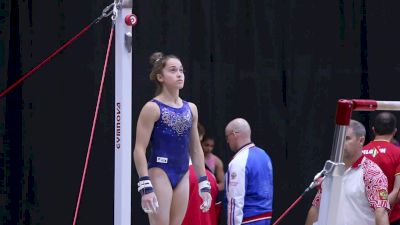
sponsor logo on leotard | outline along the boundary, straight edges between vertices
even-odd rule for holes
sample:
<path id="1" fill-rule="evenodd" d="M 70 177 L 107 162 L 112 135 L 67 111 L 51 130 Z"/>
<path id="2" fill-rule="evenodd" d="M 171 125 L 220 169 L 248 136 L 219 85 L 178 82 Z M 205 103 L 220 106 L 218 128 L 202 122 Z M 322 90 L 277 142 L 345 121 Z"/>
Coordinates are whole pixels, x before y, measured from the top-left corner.
<path id="1" fill-rule="evenodd" d="M 168 163 L 168 158 L 164 157 L 157 157 L 157 162 L 160 163 Z"/>

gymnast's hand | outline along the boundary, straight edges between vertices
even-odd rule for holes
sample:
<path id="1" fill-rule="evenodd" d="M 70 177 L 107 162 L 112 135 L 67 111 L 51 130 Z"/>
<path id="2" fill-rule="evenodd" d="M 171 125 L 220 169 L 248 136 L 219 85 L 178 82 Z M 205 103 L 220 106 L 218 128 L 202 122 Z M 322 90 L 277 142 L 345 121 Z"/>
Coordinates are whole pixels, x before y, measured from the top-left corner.
<path id="1" fill-rule="evenodd" d="M 211 192 L 211 187 L 210 183 L 207 178 L 207 176 L 203 176 L 199 178 L 199 194 L 203 201 L 204 202 L 200 205 L 200 209 L 204 212 L 207 212 L 209 209 L 211 205 L 212 199 L 210 192 Z"/>
<path id="2" fill-rule="evenodd" d="M 203 202 L 200 206 L 200 210 L 201 208 L 202 212 L 207 212 L 209 209 L 211 205 L 212 199 L 210 192 L 204 192 L 200 193 L 201 198 L 203 199 Z"/>
<path id="3" fill-rule="evenodd" d="M 157 198 L 154 192 L 150 192 L 152 193 L 144 194 L 141 199 L 141 204 L 142 208 L 145 213 L 156 213 L 159 206 L 157 199 Z"/>
<path id="4" fill-rule="evenodd" d="M 149 213 L 156 213 L 159 206 L 156 195 L 155 194 L 149 177 L 148 176 L 144 176 L 139 179 L 138 186 L 138 192 L 140 192 L 142 196 L 141 201 L 141 205 L 144 212 Z"/>

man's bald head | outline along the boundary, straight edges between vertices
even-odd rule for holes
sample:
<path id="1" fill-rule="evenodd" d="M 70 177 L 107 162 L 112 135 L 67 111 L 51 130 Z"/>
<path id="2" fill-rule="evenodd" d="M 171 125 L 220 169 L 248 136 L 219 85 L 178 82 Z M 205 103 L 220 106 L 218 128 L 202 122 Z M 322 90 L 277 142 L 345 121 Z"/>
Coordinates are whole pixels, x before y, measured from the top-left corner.
<path id="1" fill-rule="evenodd" d="M 226 129 L 229 129 L 236 133 L 241 133 L 249 137 L 251 136 L 251 129 L 249 124 L 245 119 L 241 118 L 237 118 L 228 123 Z"/>
<path id="2" fill-rule="evenodd" d="M 249 124 L 245 119 L 241 118 L 237 118 L 228 123 L 228 124 L 225 129 L 225 133 L 227 141 L 231 149 L 234 151 L 238 150 L 238 148 L 242 147 L 242 146 L 251 142 L 251 129 Z"/>

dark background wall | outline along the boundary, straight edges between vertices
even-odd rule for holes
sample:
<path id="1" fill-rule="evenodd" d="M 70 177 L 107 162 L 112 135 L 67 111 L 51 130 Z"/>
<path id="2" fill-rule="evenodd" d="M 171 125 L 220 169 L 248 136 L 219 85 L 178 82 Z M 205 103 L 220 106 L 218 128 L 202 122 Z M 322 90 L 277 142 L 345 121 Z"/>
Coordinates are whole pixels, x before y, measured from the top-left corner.
<path id="1" fill-rule="evenodd" d="M 175 54 L 181 58 L 186 71 L 186 84 L 181 93 L 183 98 L 198 104 L 200 121 L 206 126 L 208 134 L 215 136 L 217 143 L 215 151 L 227 165 L 232 154 L 224 143 L 224 128 L 227 122 L 236 117 L 243 117 L 251 123 L 255 143 L 266 150 L 273 160 L 274 170 L 274 220 L 278 217 L 304 190 L 329 157 L 332 144 L 336 103 L 339 98 L 368 98 L 380 100 L 399 100 L 400 65 L 398 59 L 400 33 L 397 29 L 399 1 L 370 1 L 361 0 L 311 1 L 280 0 L 184 1 L 147 0 L 134 2 L 133 12 L 139 17 L 139 24 L 134 28 L 133 69 L 133 128 L 142 105 L 152 97 L 155 89 L 148 79 L 150 53 L 157 51 Z M 72 223 L 73 215 L 85 158 L 111 22 L 108 18 L 95 25 L 92 29 L 12 92 L 0 100 L 0 222 L 6 225 L 24 224 L 61 225 Z M 103 8 L 112 2 L 103 0 L 67 1 L 0 0 L 0 91 L 10 85 L 98 16 Z M 112 59 L 109 67 L 78 220 L 78 224 L 113 224 L 114 112 L 114 63 Z M 302 224 L 313 196 L 312 191 L 280 224 Z M 140 209 L 138 196 L 134 189 L 137 177 L 133 168 L 133 182 L 132 216 L 133 224 L 147 224 L 147 219 Z M 358 119 L 368 127 L 374 113 L 354 113 L 353 118 Z"/>

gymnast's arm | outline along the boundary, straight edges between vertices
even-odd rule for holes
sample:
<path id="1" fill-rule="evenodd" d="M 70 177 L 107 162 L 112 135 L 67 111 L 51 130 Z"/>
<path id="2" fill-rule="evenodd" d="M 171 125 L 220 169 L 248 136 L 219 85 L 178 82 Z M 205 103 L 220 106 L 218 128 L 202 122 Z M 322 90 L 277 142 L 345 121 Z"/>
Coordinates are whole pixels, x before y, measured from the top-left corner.
<path id="1" fill-rule="evenodd" d="M 155 103 L 151 102 L 147 102 L 143 107 L 141 111 L 138 119 L 136 133 L 136 137 L 134 151 L 134 160 L 136 169 L 139 176 L 140 177 L 148 176 L 148 165 L 146 157 L 146 151 L 151 135 L 155 121 L 157 121 L 160 115 L 160 111 L 158 107 Z"/>
<path id="2" fill-rule="evenodd" d="M 200 143 L 198 131 L 197 127 L 198 119 L 198 113 L 196 105 L 192 103 L 189 103 L 190 108 L 192 113 L 192 126 L 190 136 L 190 154 L 192 161 L 192 163 L 196 172 L 197 177 L 199 177 L 206 176 L 205 169 L 204 154 Z"/>

